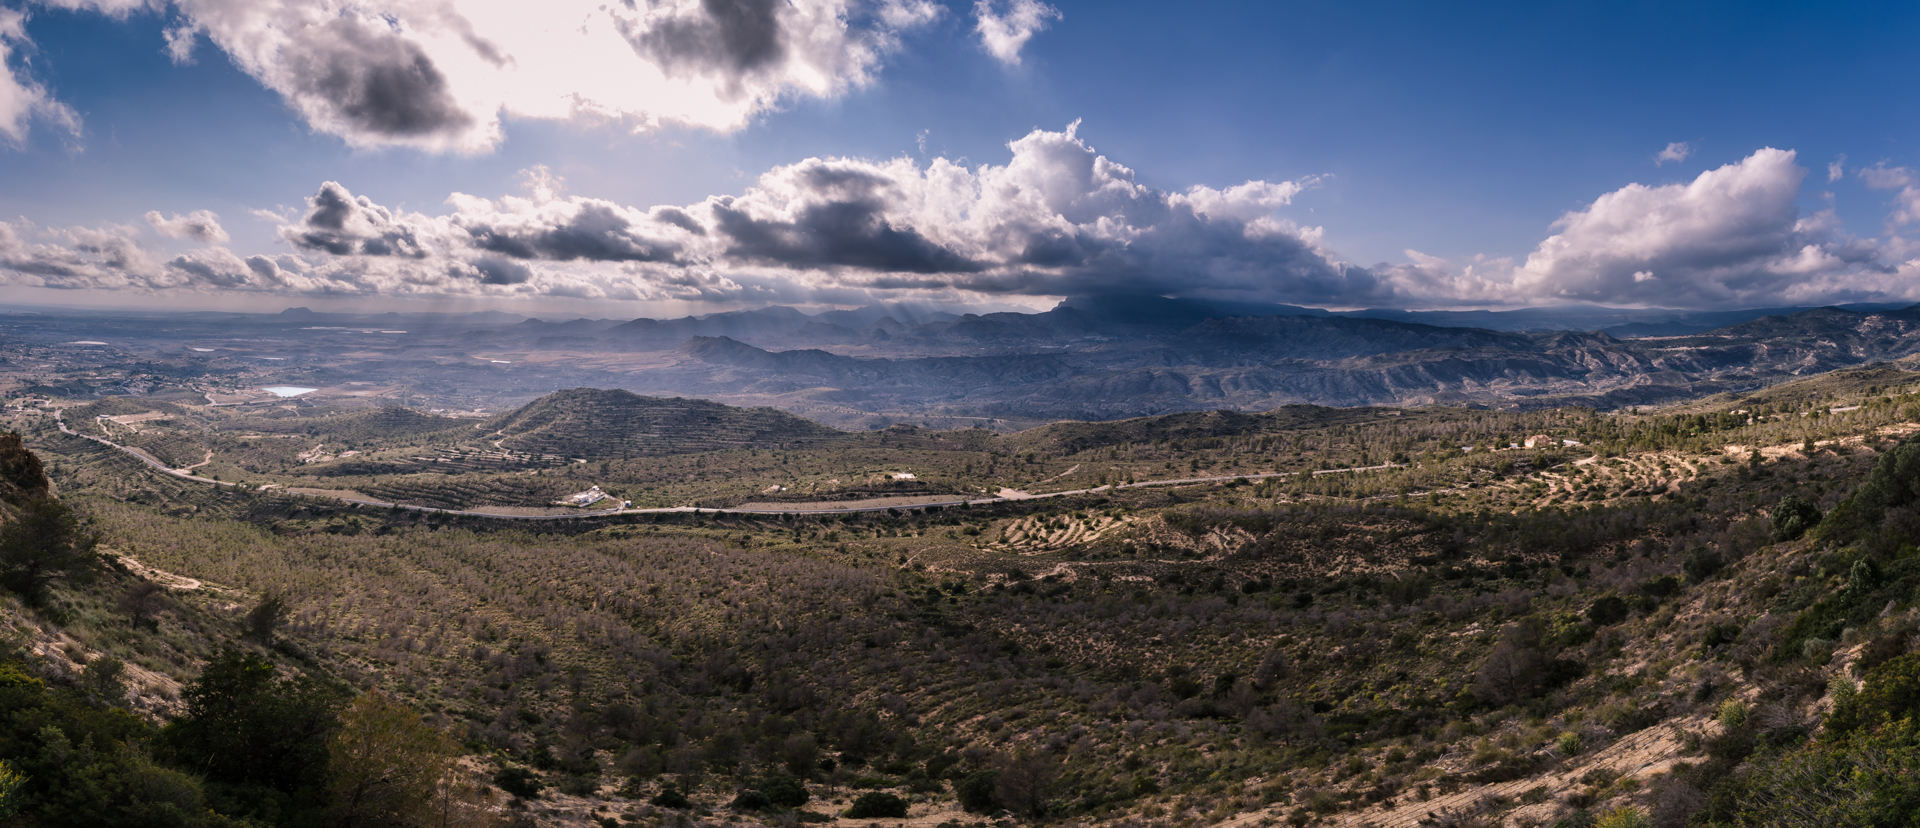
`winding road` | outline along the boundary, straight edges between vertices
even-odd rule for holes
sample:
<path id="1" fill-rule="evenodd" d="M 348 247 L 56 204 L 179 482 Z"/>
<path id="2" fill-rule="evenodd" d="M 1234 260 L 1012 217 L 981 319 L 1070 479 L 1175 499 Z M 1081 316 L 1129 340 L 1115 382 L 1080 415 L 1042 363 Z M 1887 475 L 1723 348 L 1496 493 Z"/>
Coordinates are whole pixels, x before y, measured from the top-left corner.
<path id="1" fill-rule="evenodd" d="M 1254 481 L 1295 476 L 1302 472 L 1263 472 L 1241 475 L 1210 476 L 1156 480 L 1035 494 L 1004 488 L 994 497 L 904 504 L 822 509 L 753 509 L 692 507 L 622 508 L 548 515 L 530 515 L 409 505 L 369 499 L 302 494 L 301 496 L 386 508 L 395 508 L 427 513 L 515 520 L 568 520 L 642 514 L 699 513 L 798 516 L 848 514 L 896 510 L 909 511 L 937 507 L 982 505 L 1014 501 L 1055 498 L 1139 488 L 1224 482 L 1236 480 Z M 80 437 L 120 450 L 155 470 L 178 479 L 223 487 L 234 487 L 236 482 L 214 480 L 194 475 L 190 471 L 168 467 L 143 451 L 116 443 L 107 439 L 72 431 L 65 422 L 62 409 L 53 409 L 58 430 L 68 435 Z M 1312 475 L 1379 470 L 1404 467 L 1397 463 L 1376 466 L 1313 470 Z"/>

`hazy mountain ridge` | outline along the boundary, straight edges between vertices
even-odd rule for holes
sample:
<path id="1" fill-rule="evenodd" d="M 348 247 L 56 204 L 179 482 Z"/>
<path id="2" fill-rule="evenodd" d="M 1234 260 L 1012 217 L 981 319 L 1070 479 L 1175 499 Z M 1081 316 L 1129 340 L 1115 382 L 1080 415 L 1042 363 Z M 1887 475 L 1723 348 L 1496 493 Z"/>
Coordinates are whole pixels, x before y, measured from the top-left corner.
<path id="1" fill-rule="evenodd" d="M 1071 307 L 1015 319 L 968 319 L 915 327 L 898 336 L 934 340 L 958 328 L 973 343 L 979 331 L 1019 328 L 1024 342 L 1065 342 L 1079 335 L 1081 346 L 1055 351 L 903 358 L 864 358 L 817 349 L 779 351 L 728 338 L 692 338 L 678 351 L 701 365 L 720 367 L 724 373 L 691 379 L 712 394 L 741 389 L 762 393 L 829 387 L 858 393 L 863 399 L 908 407 L 894 392 L 915 389 L 922 403 L 945 411 L 1083 418 L 1109 418 L 1206 407 L 1261 410 L 1298 402 L 1331 405 L 1429 404 L 1438 402 L 1640 404 L 1720 391 L 1754 388 L 1788 378 L 1871 362 L 1904 359 L 1920 351 L 1920 314 L 1910 310 L 1863 313 L 1830 308 L 1754 320 L 1705 334 L 1677 338 L 1622 340 L 1601 332 L 1519 333 L 1327 315 L 1210 318 L 1170 334 L 1151 335 L 1148 323 L 1132 321 L 1114 327 L 1136 334 L 1089 341 L 1092 315 Z"/>

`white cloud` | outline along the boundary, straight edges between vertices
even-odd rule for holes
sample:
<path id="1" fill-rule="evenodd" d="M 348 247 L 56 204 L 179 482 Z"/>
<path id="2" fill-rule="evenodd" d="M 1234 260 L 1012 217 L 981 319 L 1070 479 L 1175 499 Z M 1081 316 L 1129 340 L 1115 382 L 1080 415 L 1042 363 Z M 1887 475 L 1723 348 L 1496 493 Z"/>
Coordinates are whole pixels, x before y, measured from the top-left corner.
<path id="1" fill-rule="evenodd" d="M 25 75 L 20 52 L 32 49 L 25 30 L 26 14 L 16 9 L 0 7 L 0 134 L 8 142 L 17 146 L 25 144 L 31 121 L 38 119 L 78 136 L 80 129 L 80 118 L 70 107 L 53 99 L 46 88 Z"/>
<path id="2" fill-rule="evenodd" d="M 769 299 L 893 293 L 1049 296 L 1121 292 L 1296 301 L 1339 301 L 1383 298 L 1370 272 L 1335 261 L 1321 246 L 1318 228 L 1300 228 L 1273 215 L 1316 179 L 1291 182 L 1254 181 L 1222 189 L 1199 186 L 1172 194 L 1137 184 L 1131 170 L 1099 155 L 1077 135 L 1076 126 L 1060 132 L 1037 131 L 1009 144 L 1009 163 L 966 168 L 940 157 L 924 166 L 910 159 L 816 158 L 769 170 L 744 192 L 689 205 L 642 208 L 565 194 L 545 170 L 530 171 L 529 195 L 490 199 L 454 193 L 444 215 L 394 212 L 329 181 L 311 199 L 305 217 L 280 229 L 282 237 L 322 269 L 350 269 L 369 278 L 365 290 L 386 290 L 399 282 L 448 290 L 658 299 Z"/>
<path id="3" fill-rule="evenodd" d="M 194 240 L 209 243 L 226 243 L 230 237 L 220 224 L 217 215 L 208 210 L 198 210 L 184 216 L 178 215 L 167 217 L 156 211 L 148 211 L 143 217 L 156 231 L 171 238 Z"/>
<path id="4" fill-rule="evenodd" d="M 1048 27 L 1049 21 L 1063 17 L 1057 9 L 1035 0 L 1009 0 L 1005 14 L 997 13 L 998 0 L 976 0 L 974 7 L 977 32 L 985 49 L 998 60 L 1009 65 L 1020 65 L 1023 46 L 1038 32 Z"/>
<path id="5" fill-rule="evenodd" d="M 900 48 L 902 34 L 926 25 L 944 13 L 932 0 L 652 0 L 646 3 L 561 0 L 535 3 L 462 0 L 39 0 L 42 4 L 115 16 L 171 8 L 178 18 L 165 29 L 165 50 L 175 62 L 188 63 L 202 35 L 244 71 L 281 96 L 311 127 L 359 147 L 410 146 L 432 151 L 482 152 L 499 144 L 503 116 L 551 119 L 582 117 L 622 120 L 642 129 L 673 123 L 730 132 L 794 96 L 832 97 L 870 83 L 887 55 Z M 0 131 L 19 142 L 27 116 L 35 114 L 70 127 L 78 121 L 37 86 L 9 74 L 0 75 Z M 24 41 L 19 12 L 0 8 L 0 54 Z"/>
<path id="6" fill-rule="evenodd" d="M 1672 142 L 1656 155 L 1656 164 L 1663 164 L 1669 161 L 1678 162 L 1683 161 L 1692 154 L 1692 148 L 1688 142 Z"/>
<path id="7" fill-rule="evenodd" d="M 1839 180 L 1844 176 L 1846 156 L 1843 154 L 1827 165 L 1827 179 L 1829 183 L 1835 182 Z"/>
<path id="8" fill-rule="evenodd" d="M 1884 243 L 1847 238 L 1830 210 L 1802 216 L 1796 203 L 1807 171 L 1795 163 L 1794 152 L 1767 148 L 1740 161 L 1701 173 L 1691 182 L 1655 187 L 1633 184 L 1600 196 L 1588 208 L 1568 213 L 1554 224 L 1558 232 L 1541 242 L 1522 264 L 1503 273 L 1497 269 L 1459 270 L 1438 260 L 1381 268 L 1381 276 L 1403 294 L 1434 304 L 1547 304 L 1583 302 L 1630 306 L 1721 307 L 1920 298 L 1920 286 L 1881 260 L 1890 250 Z M 1869 183 L 1901 181 L 1899 171 L 1893 170 Z"/>
<path id="9" fill-rule="evenodd" d="M 1874 166 L 1859 169 L 1858 174 L 1869 188 L 1881 190 L 1895 190 L 1895 208 L 1888 221 L 1890 226 L 1897 227 L 1920 221 L 1920 175 L 1906 167 L 1890 167 L 1883 162 Z"/>
<path id="10" fill-rule="evenodd" d="M 1800 249 L 1804 240 L 1796 228 L 1800 220 L 1796 202 L 1805 170 L 1796 164 L 1793 151 L 1762 149 L 1742 161 L 1704 172 L 1690 183 L 1653 187 L 1635 184 L 1602 196 L 1586 209 L 1565 215 L 1555 225 L 1561 231 L 1541 243 L 1515 275 L 1515 287 L 1526 295 L 1570 301 L 1661 303 L 1666 302 L 1716 306 L 1783 291 L 1793 279 L 1775 261 Z"/>
<path id="11" fill-rule="evenodd" d="M 1802 215 L 1796 203 L 1807 174 L 1791 151 L 1766 149 L 1678 184 L 1625 186 L 1563 216 L 1524 261 L 1484 256 L 1455 262 L 1409 250 L 1406 263 L 1356 268 L 1327 250 L 1320 227 L 1301 227 L 1280 214 L 1319 178 L 1166 191 L 1140 184 L 1133 170 L 1094 151 L 1074 126 L 1061 131 L 1037 130 L 1009 144 L 1005 163 L 964 166 L 949 160 L 814 158 L 768 170 L 742 191 L 681 205 L 635 206 L 569 194 L 545 168 L 529 169 L 525 194 L 492 198 L 456 193 L 434 214 L 390 209 L 331 181 L 322 184 L 300 212 L 255 213 L 276 222 L 288 252 L 268 256 L 229 252 L 214 214 L 146 215 L 156 231 L 207 245 L 175 256 L 143 246 L 137 226 L 49 229 L 0 223 L 0 284 L 95 289 L 176 290 L 405 296 L 473 296 L 736 304 L 920 300 L 964 303 L 999 298 L 1145 294 L 1335 306 L 1506 306 L 1592 302 L 1618 306 L 1721 307 L 1920 299 L 1920 246 L 1896 236 L 1865 240 L 1847 237 L 1832 209 Z M 1869 186 L 1899 192 L 1905 222 L 1920 214 L 1920 173 L 1880 164 L 1859 172 Z"/>

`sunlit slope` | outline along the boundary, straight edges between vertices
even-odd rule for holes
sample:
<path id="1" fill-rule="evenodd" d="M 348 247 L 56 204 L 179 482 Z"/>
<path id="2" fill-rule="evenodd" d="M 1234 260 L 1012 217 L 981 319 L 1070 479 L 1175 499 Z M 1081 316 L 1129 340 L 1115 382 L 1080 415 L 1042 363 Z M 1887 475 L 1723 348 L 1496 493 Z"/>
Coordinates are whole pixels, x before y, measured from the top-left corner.
<path id="1" fill-rule="evenodd" d="M 580 388 L 556 392 L 491 421 L 483 428 L 501 448 L 527 453 L 587 459 L 613 459 L 693 453 L 754 447 L 767 448 L 814 444 L 838 437 L 842 432 L 772 408 L 737 408 L 703 400 L 647 397 L 625 391 Z"/>

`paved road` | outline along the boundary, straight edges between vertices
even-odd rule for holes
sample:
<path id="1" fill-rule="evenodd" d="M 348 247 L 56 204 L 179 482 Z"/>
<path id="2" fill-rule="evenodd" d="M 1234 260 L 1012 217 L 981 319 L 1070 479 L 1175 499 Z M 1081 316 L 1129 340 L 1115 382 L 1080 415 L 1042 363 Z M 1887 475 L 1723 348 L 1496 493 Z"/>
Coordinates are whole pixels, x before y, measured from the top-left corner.
<path id="1" fill-rule="evenodd" d="M 997 496 L 974 499 L 963 498 L 906 505 L 816 509 L 758 509 L 675 507 L 587 511 L 550 515 L 529 515 L 471 510 L 445 509 L 347 497 L 324 498 L 363 505 L 451 515 L 518 520 L 567 520 L 625 515 L 684 513 L 717 513 L 755 515 L 829 515 L 887 511 L 892 509 L 911 510 L 936 507 L 981 505 L 1013 501 L 1054 498 L 1149 487 L 1211 483 L 1239 480 L 1255 481 L 1293 476 L 1301 473 L 1264 472 L 1250 474 L 1166 479 L 1035 494 L 1003 488 Z M 106 439 L 72 431 L 64 421 L 62 409 L 54 409 L 56 422 L 63 433 L 84 438 L 122 451 L 156 470 L 179 479 L 219 486 L 234 487 L 234 482 L 213 480 L 166 466 L 144 453 Z M 1313 475 L 1404 467 L 1393 464 L 1313 471 Z"/>

